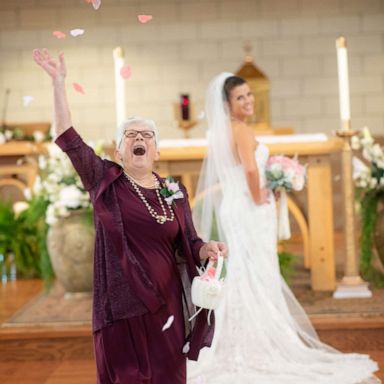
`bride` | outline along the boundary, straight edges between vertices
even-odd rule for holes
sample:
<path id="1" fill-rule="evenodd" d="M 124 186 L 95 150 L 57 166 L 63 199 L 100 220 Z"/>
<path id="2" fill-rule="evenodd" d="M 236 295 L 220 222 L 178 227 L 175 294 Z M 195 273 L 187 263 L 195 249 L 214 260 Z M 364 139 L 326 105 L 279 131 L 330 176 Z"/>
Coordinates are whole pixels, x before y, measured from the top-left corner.
<path id="1" fill-rule="evenodd" d="M 198 362 L 188 362 L 188 384 L 304 384 L 313 383 L 330 384 L 377 384 L 381 381 L 372 374 L 378 369 L 377 364 L 366 355 L 356 354 L 344 354 L 321 342 L 304 311 L 280 275 L 276 246 L 277 230 L 275 200 L 266 187 L 265 176 L 265 167 L 269 154 L 266 146 L 256 142 L 253 131 L 246 123 L 247 117 L 253 114 L 253 96 L 248 85 L 244 80 L 229 73 L 222 73 L 212 80 L 208 90 L 206 110 L 209 127 L 209 138 L 208 155 L 204 163 L 198 189 L 203 192 L 202 203 L 195 213 L 195 221 L 202 235 L 209 238 L 216 221 L 220 237 L 225 238 L 229 249 L 225 295 L 216 313 L 216 329 L 212 347 L 201 352 Z"/>

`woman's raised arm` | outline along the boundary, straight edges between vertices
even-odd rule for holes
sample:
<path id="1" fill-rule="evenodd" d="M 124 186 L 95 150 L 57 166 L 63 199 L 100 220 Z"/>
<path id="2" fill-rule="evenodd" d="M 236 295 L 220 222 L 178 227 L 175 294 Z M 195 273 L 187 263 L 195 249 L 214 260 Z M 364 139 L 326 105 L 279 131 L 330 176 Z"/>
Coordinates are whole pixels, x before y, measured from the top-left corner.
<path id="1" fill-rule="evenodd" d="M 63 53 L 60 53 L 58 59 L 53 58 L 49 53 L 47 49 L 35 49 L 33 52 L 33 58 L 35 62 L 45 70 L 45 71 L 52 79 L 54 93 L 55 129 L 56 136 L 58 136 L 72 126 L 71 115 L 69 109 L 66 93 L 65 81 L 66 73 L 66 67 Z"/>

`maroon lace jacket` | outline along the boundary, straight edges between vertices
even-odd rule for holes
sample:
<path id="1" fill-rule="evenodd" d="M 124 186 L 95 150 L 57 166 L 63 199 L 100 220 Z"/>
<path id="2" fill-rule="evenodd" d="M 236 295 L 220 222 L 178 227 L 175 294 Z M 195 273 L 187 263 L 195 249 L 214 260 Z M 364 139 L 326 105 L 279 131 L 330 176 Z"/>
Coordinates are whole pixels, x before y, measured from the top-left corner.
<path id="1" fill-rule="evenodd" d="M 94 261 L 93 328 L 94 332 L 120 319 L 133 317 L 149 312 L 155 313 L 164 303 L 164 299 L 157 290 L 138 260 L 128 247 L 124 231 L 122 218 L 114 185 L 114 181 L 122 174 L 122 168 L 117 164 L 111 161 L 102 159 L 95 154 L 92 148 L 85 143 L 72 127 L 56 138 L 56 142 L 63 151 L 67 153 L 73 164 L 90 196 L 94 209 L 94 221 L 96 232 Z M 181 228 L 181 233 L 178 242 L 175 246 L 180 274 L 183 284 L 184 291 L 183 298 L 187 339 L 190 343 L 189 359 L 196 360 L 201 348 L 210 345 L 213 337 L 213 326 L 207 326 L 207 312 L 203 310 L 191 324 L 188 319 L 192 314 L 193 308 L 190 298 L 190 287 L 193 277 L 197 275 L 196 266 L 200 266 L 199 251 L 204 242 L 197 235 L 193 223 L 186 190 L 182 185 L 185 198 L 177 201 L 175 209 L 175 215 Z"/>

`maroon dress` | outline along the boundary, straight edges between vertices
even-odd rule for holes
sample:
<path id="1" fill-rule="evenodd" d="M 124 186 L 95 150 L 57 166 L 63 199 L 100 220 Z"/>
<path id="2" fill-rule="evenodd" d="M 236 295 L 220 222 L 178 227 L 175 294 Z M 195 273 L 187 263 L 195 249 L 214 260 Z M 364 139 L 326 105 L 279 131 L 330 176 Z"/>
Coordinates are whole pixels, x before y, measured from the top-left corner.
<path id="1" fill-rule="evenodd" d="M 176 218 L 161 225 L 150 215 L 146 207 L 128 180 L 122 175 L 116 182 L 116 190 L 123 218 L 123 223 L 130 248 L 166 301 L 166 305 L 161 307 L 155 314 L 150 313 L 126 319 L 119 320 L 95 333 L 94 338 L 96 353 L 96 360 L 99 384 L 186 384 L 186 357 L 182 351 L 185 340 L 185 335 L 182 302 L 182 285 L 176 264 L 174 248 L 180 229 Z M 158 213 L 162 212 L 155 190 L 139 187 L 148 202 Z M 162 330 L 170 315 L 175 318 L 168 329 Z M 164 200 L 168 218 L 170 213 Z"/>

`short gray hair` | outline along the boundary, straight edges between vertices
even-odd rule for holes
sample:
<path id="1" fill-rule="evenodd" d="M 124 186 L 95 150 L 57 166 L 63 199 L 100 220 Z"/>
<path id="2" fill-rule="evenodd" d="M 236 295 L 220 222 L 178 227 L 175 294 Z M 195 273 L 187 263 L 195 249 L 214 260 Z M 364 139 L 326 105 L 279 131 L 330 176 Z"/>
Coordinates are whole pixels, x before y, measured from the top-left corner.
<path id="1" fill-rule="evenodd" d="M 156 148 L 158 148 L 159 136 L 158 128 L 153 120 L 140 117 L 131 117 L 126 120 L 119 125 L 116 140 L 116 148 L 119 148 L 124 136 L 125 131 L 131 126 L 137 124 L 142 125 L 146 127 L 150 130 L 154 132 L 155 136 L 155 140 Z"/>

